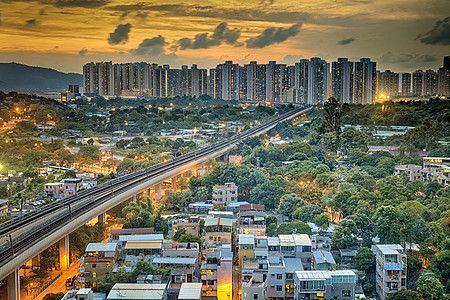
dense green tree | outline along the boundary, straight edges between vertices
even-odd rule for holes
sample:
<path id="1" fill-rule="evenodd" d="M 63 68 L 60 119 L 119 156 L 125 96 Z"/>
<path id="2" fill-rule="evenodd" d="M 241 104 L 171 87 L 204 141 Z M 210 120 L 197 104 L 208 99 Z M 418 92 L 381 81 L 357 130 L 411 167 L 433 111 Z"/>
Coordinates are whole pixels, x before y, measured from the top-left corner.
<path id="1" fill-rule="evenodd" d="M 330 224 L 330 217 L 327 212 L 326 214 L 325 212 L 318 215 L 316 215 L 312 221 L 315 224 L 322 230 L 325 231 L 327 230 Z"/>
<path id="2" fill-rule="evenodd" d="M 407 287 L 410 289 L 415 288 L 416 285 L 415 285 L 418 278 L 420 274 L 420 271 L 422 267 L 422 264 L 420 260 L 415 256 L 409 256 L 408 254 L 407 261 Z"/>
<path id="3" fill-rule="evenodd" d="M 186 234 L 186 230 L 183 228 L 179 230 L 173 235 L 173 240 L 179 241 L 179 240 L 181 236 Z"/>
<path id="4" fill-rule="evenodd" d="M 0 119 L 1 119 L 5 122 L 9 122 L 10 118 L 10 113 L 8 109 L 0 109 Z"/>
<path id="5" fill-rule="evenodd" d="M 301 234 L 306 234 L 311 235 L 312 233 L 310 226 L 298 220 L 295 220 L 290 222 L 281 224 L 277 229 L 277 234 L 294 234 L 292 233 Z"/>
<path id="6" fill-rule="evenodd" d="M 372 239 L 374 238 L 375 234 L 374 235 L 375 228 L 374 224 L 371 218 L 364 214 L 358 213 L 357 214 L 351 215 L 346 218 L 352 220 L 355 222 L 357 229 L 357 237 L 361 239 L 362 239 L 362 245 L 365 247 L 370 247 L 372 244 Z"/>
<path id="7" fill-rule="evenodd" d="M 358 248 L 357 253 L 355 257 L 355 267 L 359 270 L 363 270 L 366 274 L 375 273 L 375 255 L 372 250 L 366 247 L 362 247 Z"/>
<path id="8" fill-rule="evenodd" d="M 272 209 L 279 205 L 280 197 L 281 192 L 279 186 L 272 182 L 265 182 L 258 185 L 253 188 L 250 193 L 251 197 L 251 201 L 254 203 L 264 204 L 267 209 Z"/>
<path id="9" fill-rule="evenodd" d="M 178 241 L 181 242 L 185 243 L 192 242 L 198 243 L 201 247 L 202 243 L 202 240 L 198 237 L 192 234 L 185 234 L 181 235 Z"/>
<path id="10" fill-rule="evenodd" d="M 433 299 L 437 300 L 442 298 L 443 294 L 443 286 L 435 274 L 429 271 L 426 271 L 421 273 L 417 281 L 417 290 L 422 296 L 424 300 L 429 300 Z"/>
<path id="11" fill-rule="evenodd" d="M 122 211 L 125 216 L 123 227 L 126 228 L 149 228 L 154 226 L 155 220 L 155 210 L 153 204 L 152 198 L 146 197 L 145 199 L 138 202 L 138 203 L 134 202 L 130 202 L 127 206 L 124 207 Z"/>
<path id="12" fill-rule="evenodd" d="M 401 290 L 395 293 L 391 294 L 390 293 L 389 299 L 392 300 L 422 300 L 421 294 L 419 292 L 412 290 Z"/>
<path id="13" fill-rule="evenodd" d="M 116 142 L 116 147 L 122 149 L 126 148 L 131 142 L 131 140 L 126 139 L 122 139 Z"/>
<path id="14" fill-rule="evenodd" d="M 375 226 L 375 232 L 380 239 L 380 243 L 393 244 L 400 243 L 401 239 L 401 230 L 404 225 L 404 221 L 402 216 L 400 212 L 396 208 L 392 206 L 380 206 L 376 211 L 373 218 Z"/>
<path id="15" fill-rule="evenodd" d="M 298 207 L 302 207 L 304 205 L 304 201 L 299 197 L 295 194 L 287 194 L 283 196 L 282 196 L 280 205 L 278 209 L 279 213 L 289 217 L 292 218 L 294 212 Z"/>
<path id="16" fill-rule="evenodd" d="M 358 242 L 356 237 L 357 235 L 357 230 L 356 225 L 354 221 L 350 219 L 344 219 L 339 222 L 339 225 L 335 229 L 332 235 L 331 241 L 333 246 L 340 249 L 345 249 L 350 248 L 356 246 Z"/>
<path id="17" fill-rule="evenodd" d="M 335 135 L 334 142 L 329 145 L 330 150 L 336 150 L 339 146 L 340 142 L 339 140 L 339 136 L 341 132 L 341 127 L 343 119 L 344 111 L 343 113 L 342 107 L 339 100 L 331 97 L 326 100 L 324 105 L 323 112 L 323 120 L 321 125 L 319 129 L 319 133 L 323 134 L 328 133 Z"/>
<path id="18" fill-rule="evenodd" d="M 312 222 L 316 216 L 317 216 L 323 213 L 323 209 L 317 205 L 312 204 L 312 205 L 305 206 L 298 208 L 294 212 L 294 217 L 304 222 Z"/>
<path id="19" fill-rule="evenodd" d="M 64 293 L 62 292 L 58 292 L 60 293 L 47 293 L 43 298 L 43 300 L 59 300 L 63 298 L 64 297 Z"/>
<path id="20" fill-rule="evenodd" d="M 442 250 L 438 252 L 438 253 L 434 258 L 432 262 L 433 264 L 433 270 L 436 270 L 436 273 L 440 274 L 441 280 L 444 286 L 447 293 L 450 291 L 450 249 L 445 249 L 447 250 Z"/>
<path id="21" fill-rule="evenodd" d="M 344 153 L 346 153 L 354 149 L 359 149 L 365 151 L 367 150 L 367 137 L 365 133 L 352 127 L 348 127 L 343 130 L 343 131 L 340 137 L 341 146 L 340 146 Z"/>
<path id="22" fill-rule="evenodd" d="M 266 230 L 267 236 L 272 237 L 276 235 L 277 231 L 277 225 L 276 223 L 272 223 L 268 225 Z"/>

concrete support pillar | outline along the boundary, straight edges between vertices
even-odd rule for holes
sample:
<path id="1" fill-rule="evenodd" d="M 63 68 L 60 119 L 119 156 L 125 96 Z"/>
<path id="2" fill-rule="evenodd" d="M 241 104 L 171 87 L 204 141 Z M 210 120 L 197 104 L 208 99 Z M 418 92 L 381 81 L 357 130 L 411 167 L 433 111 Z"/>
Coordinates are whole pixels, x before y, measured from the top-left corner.
<path id="1" fill-rule="evenodd" d="M 98 223 L 103 224 L 107 223 L 106 222 L 106 213 L 103 213 L 99 215 L 98 218 Z"/>
<path id="2" fill-rule="evenodd" d="M 7 277 L 7 288 L 8 300 L 20 300 L 20 276 L 19 269 L 17 269 Z"/>
<path id="3" fill-rule="evenodd" d="M 59 256 L 60 266 L 61 270 L 67 270 L 69 267 L 69 235 L 67 235 L 59 241 Z"/>
<path id="4" fill-rule="evenodd" d="M 155 198 L 159 200 L 159 198 L 160 200 L 162 196 L 162 192 L 161 183 L 159 184 L 155 187 L 156 193 Z"/>
<path id="5" fill-rule="evenodd" d="M 137 202 L 136 195 L 133 196 L 131 201 L 135 203 Z"/>
<path id="6" fill-rule="evenodd" d="M 176 179 L 176 177 L 172 177 L 171 180 L 171 184 L 172 188 L 175 188 L 176 184 L 177 177 Z"/>
<path id="7" fill-rule="evenodd" d="M 39 267 L 40 261 L 40 254 L 38 254 L 38 255 L 32 258 L 32 267 L 33 269 L 37 267 Z"/>

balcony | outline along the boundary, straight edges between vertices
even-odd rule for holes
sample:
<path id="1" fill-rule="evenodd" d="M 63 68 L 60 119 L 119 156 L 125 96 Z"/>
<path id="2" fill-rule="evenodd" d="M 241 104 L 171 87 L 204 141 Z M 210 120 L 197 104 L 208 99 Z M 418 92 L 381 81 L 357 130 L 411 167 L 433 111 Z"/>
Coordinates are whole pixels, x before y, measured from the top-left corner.
<path id="1" fill-rule="evenodd" d="M 384 265 L 384 269 L 387 270 L 403 270 L 404 264 L 402 263 L 393 263 L 385 262 Z"/>

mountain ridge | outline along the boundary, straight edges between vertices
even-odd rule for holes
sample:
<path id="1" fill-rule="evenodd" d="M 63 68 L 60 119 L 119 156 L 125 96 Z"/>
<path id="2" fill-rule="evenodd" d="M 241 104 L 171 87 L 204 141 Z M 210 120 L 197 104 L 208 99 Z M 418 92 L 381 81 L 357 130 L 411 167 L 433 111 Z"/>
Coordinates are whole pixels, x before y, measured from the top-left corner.
<path id="1" fill-rule="evenodd" d="M 8 63 L 0 63 L 0 90 L 7 92 L 11 91 L 22 92 L 60 92 L 67 89 L 70 84 L 82 85 L 82 74 L 74 73 L 65 73 L 51 68 L 32 66 L 15 62 Z"/>

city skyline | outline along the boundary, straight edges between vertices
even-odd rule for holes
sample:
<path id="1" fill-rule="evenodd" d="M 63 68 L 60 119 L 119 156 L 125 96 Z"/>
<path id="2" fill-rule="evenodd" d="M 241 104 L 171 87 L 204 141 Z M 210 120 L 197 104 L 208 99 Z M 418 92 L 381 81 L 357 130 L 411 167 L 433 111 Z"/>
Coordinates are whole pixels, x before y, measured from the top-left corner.
<path id="1" fill-rule="evenodd" d="M 450 55 L 443 58 L 443 66 L 436 70 L 417 70 L 411 73 L 396 73 L 389 70 L 383 71 L 377 70 L 377 62 L 367 58 L 362 58 L 358 61 L 351 61 L 347 58 L 340 58 L 336 61 L 328 62 L 320 58 L 302 59 L 292 65 L 278 63 L 274 61 L 264 64 L 253 61 L 242 65 L 227 61 L 210 69 L 199 68 L 195 63 L 191 67 L 184 65 L 179 69 L 165 65 L 151 64 L 142 62 L 136 63 L 90 62 L 83 66 L 83 93 L 90 96 L 125 96 L 170 97 L 183 96 L 198 97 L 207 95 L 214 99 L 233 100 L 306 103 L 311 105 L 322 104 L 331 96 L 345 103 L 369 104 L 399 96 L 408 97 L 441 96 L 450 94 L 446 78 L 450 75 Z"/>
<path id="2" fill-rule="evenodd" d="M 448 54 L 450 18 L 445 14 L 449 7 L 448 1 L 440 0 L 429 2 L 411 0 L 393 3 L 385 1 L 308 1 L 300 3 L 289 1 L 266 1 L 251 3 L 207 1 L 202 0 L 182 4 L 175 1 L 163 2 L 129 1 L 125 4 L 117 0 L 60 0 L 36 1 L 2 0 L 3 11 L 0 20 L 0 37 L 4 42 L 0 52 L 1 62 L 14 61 L 27 64 L 53 68 L 67 72 L 82 72 L 80 66 L 90 61 L 113 60 L 118 62 L 139 61 L 153 62 L 179 67 L 184 64 L 197 64 L 203 68 L 209 68 L 228 60 L 242 64 L 254 61 L 265 63 L 272 61 L 291 64 L 301 59 L 319 56 L 329 62 L 343 56 L 353 60 L 362 57 L 369 57 L 376 61 L 380 70 L 390 69 L 396 72 L 411 72 L 417 69 L 436 69 L 440 66 L 442 57 Z"/>

